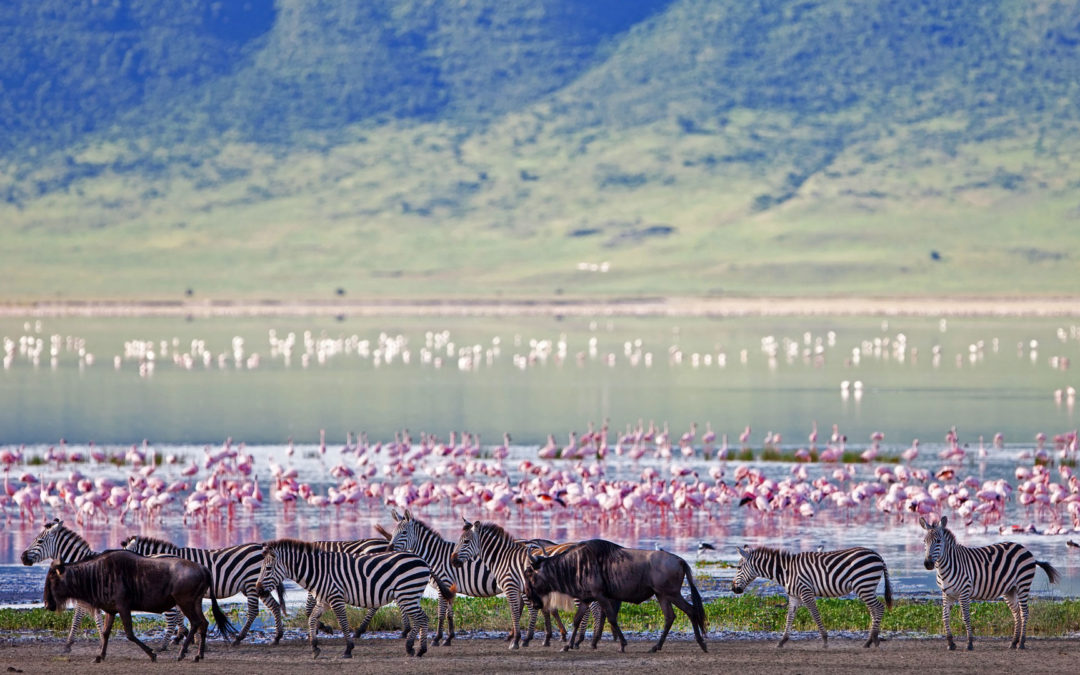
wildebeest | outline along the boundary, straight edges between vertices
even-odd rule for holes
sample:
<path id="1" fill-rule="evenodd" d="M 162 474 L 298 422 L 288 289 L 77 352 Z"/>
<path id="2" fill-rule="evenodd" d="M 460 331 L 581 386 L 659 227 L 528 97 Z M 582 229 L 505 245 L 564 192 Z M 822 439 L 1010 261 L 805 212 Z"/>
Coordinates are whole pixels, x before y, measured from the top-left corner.
<path id="1" fill-rule="evenodd" d="M 204 655 L 208 623 L 201 606 L 203 596 L 212 590 L 210 572 L 202 565 L 179 558 L 150 558 L 126 551 L 108 551 L 82 562 L 68 564 L 54 562 L 47 575 L 44 590 L 44 603 L 47 610 L 56 611 L 70 600 L 81 602 L 105 613 L 104 629 L 101 636 L 101 651 L 94 662 L 101 662 L 105 657 L 109 638 L 115 617 L 119 613 L 127 638 L 139 646 L 155 662 L 156 654 L 134 635 L 131 618 L 131 611 L 163 613 L 177 605 L 193 626 L 183 644 L 177 660 L 183 659 L 196 633 L 200 633 L 200 642 L 196 662 Z M 212 612 L 219 629 L 227 636 L 236 633 L 211 592 Z"/>
<path id="2" fill-rule="evenodd" d="M 575 619 L 575 636 L 589 603 L 596 601 L 604 611 L 621 646 L 620 651 L 625 651 L 626 640 L 618 625 L 616 603 L 640 603 L 655 595 L 665 619 L 664 629 L 658 641 L 649 651 L 654 652 L 661 650 L 674 620 L 673 604 L 683 611 L 691 621 L 696 640 L 703 651 L 708 651 L 705 642 L 706 620 L 703 602 L 694 582 L 691 568 L 684 560 L 668 552 L 626 548 L 605 540 L 593 539 L 581 543 L 555 555 L 530 554 L 530 567 L 525 572 L 525 596 L 534 607 L 542 606 L 545 596 L 551 593 L 562 593 L 583 602 Z M 688 583 L 693 603 L 687 602 L 680 593 L 684 579 Z M 596 647 L 600 636 L 594 635 L 592 646 Z"/>

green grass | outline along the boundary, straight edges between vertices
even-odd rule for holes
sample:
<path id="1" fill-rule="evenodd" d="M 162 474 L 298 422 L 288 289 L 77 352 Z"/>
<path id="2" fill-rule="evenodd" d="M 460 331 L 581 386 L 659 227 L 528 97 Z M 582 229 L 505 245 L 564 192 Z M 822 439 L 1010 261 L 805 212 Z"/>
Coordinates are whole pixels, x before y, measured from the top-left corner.
<path id="1" fill-rule="evenodd" d="M 759 632 L 780 632 L 785 626 L 787 600 L 781 596 L 744 595 L 717 599 L 705 604 L 710 630 L 737 630 Z M 1063 636 L 1080 631 L 1080 600 L 1036 600 L 1031 603 L 1028 634 L 1032 636 Z M 942 634 L 941 603 L 899 598 L 883 619 L 883 631 Z M 455 627 L 460 630 L 506 631 L 509 620 L 509 609 L 504 598 L 461 598 L 455 602 Z M 71 612 L 56 613 L 35 609 L 0 609 L 0 630 L 41 630 L 65 635 L 71 623 Z M 868 629 L 869 615 L 861 601 L 854 599 L 819 599 L 818 605 L 827 629 L 859 631 Z M 1006 637 L 1012 635 L 1012 617 L 1004 602 L 972 603 L 973 629 L 976 635 Z M 626 631 L 652 631 L 662 629 L 663 617 L 657 603 L 651 601 L 638 605 L 624 605 L 620 613 L 620 626 Z M 380 608 L 371 625 L 372 631 L 400 630 L 400 613 L 395 607 Z M 795 631 L 816 631 L 808 610 L 801 608 L 796 616 Z M 306 628 L 307 618 L 292 610 L 286 622 L 289 627 Z M 435 600 L 423 599 L 422 604 L 434 628 L 437 617 Z M 160 619 L 137 617 L 136 624 L 143 630 L 163 625 Z M 963 626 L 959 607 L 953 607 L 952 620 L 954 634 L 962 632 Z M 690 631 L 689 623 L 682 613 L 676 612 L 675 630 Z M 352 626 L 358 625 L 363 615 L 360 610 L 349 608 L 349 619 Z M 235 624 L 239 618 L 238 609 L 229 609 L 230 620 Z M 328 612 L 321 619 L 336 627 L 336 619 Z M 83 622 L 83 630 L 93 630 L 93 622 L 87 617 Z M 264 620 L 271 621 L 269 613 L 263 610 Z M 563 612 L 564 622 L 570 618 Z"/>

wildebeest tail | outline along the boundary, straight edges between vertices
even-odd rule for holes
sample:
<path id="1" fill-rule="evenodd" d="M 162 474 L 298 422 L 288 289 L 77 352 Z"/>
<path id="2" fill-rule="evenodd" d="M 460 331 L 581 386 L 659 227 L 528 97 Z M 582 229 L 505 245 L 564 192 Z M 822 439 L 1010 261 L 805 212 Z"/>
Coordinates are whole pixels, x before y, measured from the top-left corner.
<path id="1" fill-rule="evenodd" d="M 569 595 L 558 592 L 553 592 L 544 597 L 544 609 L 550 611 L 554 610 L 565 611 L 574 611 L 577 606 L 575 599 Z"/>
<path id="2" fill-rule="evenodd" d="M 886 607 L 891 610 L 893 605 L 892 591 L 888 569 L 883 564 L 884 590 L 884 595 Z"/>
<path id="3" fill-rule="evenodd" d="M 208 590 L 211 601 L 211 608 L 213 616 L 219 632 L 223 638 L 228 639 L 238 634 L 237 630 L 229 621 L 226 615 L 218 604 L 212 582 Z M 208 570 L 206 575 L 210 576 Z"/>
<path id="4" fill-rule="evenodd" d="M 690 617 L 692 621 L 696 622 L 701 626 L 703 631 L 707 631 L 707 619 L 702 599 L 694 581 L 692 570 L 688 563 L 684 560 L 680 560 L 691 592 L 692 606 L 693 613 Z"/>
<path id="5" fill-rule="evenodd" d="M 1048 562 L 1040 561 L 1036 561 L 1036 563 L 1039 567 L 1043 568 L 1047 575 L 1050 583 L 1057 583 L 1061 577 L 1060 572 Z"/>

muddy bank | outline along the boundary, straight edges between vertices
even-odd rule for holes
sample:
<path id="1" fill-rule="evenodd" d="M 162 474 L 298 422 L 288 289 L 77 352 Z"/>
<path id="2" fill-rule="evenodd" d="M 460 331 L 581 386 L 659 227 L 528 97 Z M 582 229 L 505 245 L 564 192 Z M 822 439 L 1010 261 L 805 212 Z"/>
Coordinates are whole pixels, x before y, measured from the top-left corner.
<path id="1" fill-rule="evenodd" d="M 681 639 L 668 642 L 660 654 L 646 653 L 653 641 L 639 638 L 632 640 L 623 654 L 606 638 L 597 651 L 586 649 L 568 654 L 536 645 L 511 653 L 502 639 L 459 639 L 451 648 L 432 648 L 422 660 L 406 658 L 401 639 L 368 639 L 358 641 L 351 661 L 340 658 L 344 642 L 339 638 L 321 640 L 322 656 L 314 661 L 307 643 L 293 640 L 276 647 L 248 645 L 227 649 L 218 639 L 209 641 L 204 663 L 174 662 L 175 647 L 154 665 L 120 633 L 111 640 L 105 666 L 110 672 L 151 670 L 156 673 L 264 673 L 285 675 L 347 672 L 386 673 L 564 672 L 568 670 L 600 672 L 706 672 L 723 671 L 745 673 L 862 673 L 870 671 L 999 672 L 1074 672 L 1080 656 L 1080 641 L 1073 639 L 1031 639 L 1025 652 L 1010 651 L 1007 639 L 977 640 L 975 651 L 947 652 L 942 639 L 890 639 L 878 650 L 863 649 L 861 640 L 841 639 L 831 641 L 828 649 L 822 649 L 820 640 L 798 639 L 779 651 L 772 640 L 709 640 L 709 654 L 702 653 L 695 643 Z M 96 639 L 79 640 L 70 655 L 60 654 L 60 638 L 26 639 L 8 635 L 0 637 L 0 671 L 65 675 L 89 668 L 98 650 Z"/>

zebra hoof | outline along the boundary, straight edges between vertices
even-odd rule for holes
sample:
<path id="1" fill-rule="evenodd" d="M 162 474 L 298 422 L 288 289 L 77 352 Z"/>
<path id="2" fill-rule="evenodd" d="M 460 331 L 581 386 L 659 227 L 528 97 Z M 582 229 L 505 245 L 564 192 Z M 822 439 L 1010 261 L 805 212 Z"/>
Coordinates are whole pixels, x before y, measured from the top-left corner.
<path id="1" fill-rule="evenodd" d="M 966 648 L 967 651 L 973 651 L 973 644 L 969 643 Z"/>

